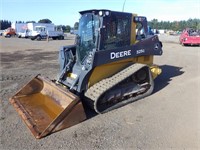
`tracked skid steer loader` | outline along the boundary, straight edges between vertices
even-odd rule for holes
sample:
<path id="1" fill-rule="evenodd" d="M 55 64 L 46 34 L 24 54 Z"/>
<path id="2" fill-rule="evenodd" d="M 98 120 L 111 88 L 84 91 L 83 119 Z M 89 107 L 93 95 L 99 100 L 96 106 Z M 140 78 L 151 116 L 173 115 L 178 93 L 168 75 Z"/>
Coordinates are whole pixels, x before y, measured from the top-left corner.
<path id="1" fill-rule="evenodd" d="M 161 69 L 156 65 L 152 64 L 154 55 L 162 55 L 162 44 L 159 40 L 157 35 L 149 35 L 146 17 L 138 16 L 135 14 L 105 10 L 88 10 L 80 12 L 81 16 L 79 23 L 78 33 L 74 45 L 64 46 L 60 49 L 59 55 L 60 67 L 60 76 L 55 80 L 50 80 L 39 75 L 34 78 L 18 91 L 15 95 L 10 98 L 10 101 L 13 105 L 35 137 L 40 138 L 44 137 L 52 133 L 79 123 L 87 119 L 86 109 L 92 110 L 98 114 L 106 112 L 120 107 L 134 101 L 145 97 L 151 94 L 154 88 L 154 79 L 161 73 Z"/>

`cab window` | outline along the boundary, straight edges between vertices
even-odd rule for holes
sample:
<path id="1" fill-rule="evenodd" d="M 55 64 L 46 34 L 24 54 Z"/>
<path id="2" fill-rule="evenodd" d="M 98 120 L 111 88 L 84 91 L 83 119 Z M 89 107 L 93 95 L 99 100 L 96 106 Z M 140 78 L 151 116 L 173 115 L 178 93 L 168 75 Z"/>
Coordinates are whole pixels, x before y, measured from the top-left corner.
<path id="1" fill-rule="evenodd" d="M 104 24 L 105 25 L 104 40 L 103 48 L 104 50 L 117 48 L 127 46 L 131 45 L 130 44 L 130 34 L 131 22 L 130 17 L 118 16 L 114 14 L 109 17 L 105 19 Z"/>

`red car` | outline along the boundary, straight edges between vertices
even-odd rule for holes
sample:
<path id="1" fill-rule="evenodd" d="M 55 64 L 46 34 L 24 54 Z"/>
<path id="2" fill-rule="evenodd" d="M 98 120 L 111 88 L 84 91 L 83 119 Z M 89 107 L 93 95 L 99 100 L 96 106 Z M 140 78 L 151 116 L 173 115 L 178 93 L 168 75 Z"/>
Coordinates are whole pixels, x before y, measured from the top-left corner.
<path id="1" fill-rule="evenodd" d="M 16 34 L 15 29 L 11 28 L 7 28 L 4 32 L 4 34 L 3 32 L 4 37 L 9 37 L 17 35 Z"/>
<path id="2" fill-rule="evenodd" d="M 200 30 L 195 30 L 190 28 L 186 28 L 188 29 L 183 30 L 182 34 L 181 34 L 179 39 L 180 43 L 180 44 L 185 45 L 199 45 L 200 47 Z"/>

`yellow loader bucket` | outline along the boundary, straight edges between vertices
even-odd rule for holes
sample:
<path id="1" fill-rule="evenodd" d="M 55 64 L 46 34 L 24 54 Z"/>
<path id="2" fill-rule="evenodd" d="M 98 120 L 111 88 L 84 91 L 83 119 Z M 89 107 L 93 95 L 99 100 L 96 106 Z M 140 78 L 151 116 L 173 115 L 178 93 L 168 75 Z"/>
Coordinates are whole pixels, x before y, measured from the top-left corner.
<path id="1" fill-rule="evenodd" d="M 32 133 L 36 138 L 41 138 L 59 130 L 70 127 L 83 121 L 87 118 L 86 117 L 83 106 L 81 102 L 78 97 L 69 91 L 60 86 L 55 84 L 51 81 L 38 75 L 34 78 L 14 95 L 14 96 L 10 98 L 10 101 L 22 118 Z"/>

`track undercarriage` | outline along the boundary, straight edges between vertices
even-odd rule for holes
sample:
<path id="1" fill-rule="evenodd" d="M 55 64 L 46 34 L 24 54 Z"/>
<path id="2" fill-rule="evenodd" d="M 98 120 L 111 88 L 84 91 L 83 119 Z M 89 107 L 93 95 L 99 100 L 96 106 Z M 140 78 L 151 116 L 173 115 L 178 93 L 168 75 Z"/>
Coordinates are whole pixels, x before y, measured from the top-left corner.
<path id="1" fill-rule="evenodd" d="M 85 94 L 87 102 L 88 102 L 90 107 L 96 111 L 98 113 L 103 113 L 122 106 L 126 104 L 142 98 L 151 94 L 153 90 L 154 84 L 151 73 L 149 67 L 143 64 L 139 64 L 135 63 L 136 64 L 133 64 L 121 71 L 111 77 L 104 79 L 101 81 L 97 83 L 88 89 Z"/>

